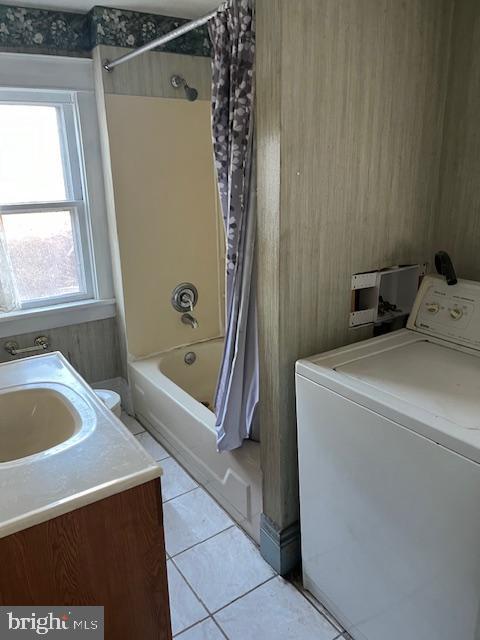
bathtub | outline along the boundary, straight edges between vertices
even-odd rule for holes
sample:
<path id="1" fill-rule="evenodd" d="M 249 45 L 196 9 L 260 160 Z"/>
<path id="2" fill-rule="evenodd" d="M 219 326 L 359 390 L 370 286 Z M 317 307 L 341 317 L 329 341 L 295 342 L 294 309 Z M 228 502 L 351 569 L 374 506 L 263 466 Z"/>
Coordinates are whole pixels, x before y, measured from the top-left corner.
<path id="1" fill-rule="evenodd" d="M 247 441 L 242 448 L 232 452 L 217 453 L 216 449 L 215 416 L 211 409 L 223 348 L 223 340 L 218 339 L 194 344 L 169 351 L 159 355 L 129 363 L 129 374 L 136 417 L 145 427 L 189 472 L 223 507 L 242 528 L 258 542 L 260 515 L 262 507 L 261 492 L 260 447 L 258 443 Z M 195 361 L 191 364 L 186 364 L 187 354 Z"/>

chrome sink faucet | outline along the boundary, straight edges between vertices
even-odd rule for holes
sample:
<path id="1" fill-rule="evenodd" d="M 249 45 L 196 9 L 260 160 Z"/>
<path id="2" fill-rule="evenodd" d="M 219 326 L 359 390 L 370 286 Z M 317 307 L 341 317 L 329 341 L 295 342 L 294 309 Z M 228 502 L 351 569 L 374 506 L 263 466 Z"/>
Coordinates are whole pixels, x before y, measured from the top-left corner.
<path id="1" fill-rule="evenodd" d="M 195 317 L 194 317 L 189 313 L 184 313 L 181 317 L 181 321 L 185 324 L 191 326 L 192 329 L 195 329 L 199 327 L 199 324 Z"/>

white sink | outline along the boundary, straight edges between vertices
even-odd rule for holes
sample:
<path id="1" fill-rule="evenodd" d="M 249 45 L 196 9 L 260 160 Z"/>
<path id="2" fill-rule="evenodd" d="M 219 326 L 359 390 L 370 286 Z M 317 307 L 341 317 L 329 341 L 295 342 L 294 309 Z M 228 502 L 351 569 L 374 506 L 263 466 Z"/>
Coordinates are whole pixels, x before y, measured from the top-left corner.
<path id="1" fill-rule="evenodd" d="M 0 364 L 0 539 L 11 534 L 157 478 L 161 475 L 161 469 L 120 421 L 99 399 L 88 385 L 60 353 L 50 353 Z"/>
<path id="2" fill-rule="evenodd" d="M 82 423 L 80 416 L 71 402 L 66 395 L 51 387 L 33 386 L 28 386 L 12 389 L 7 389 L 0 393 L 0 463 L 12 461 L 46 451 L 68 440 L 80 430 Z"/>

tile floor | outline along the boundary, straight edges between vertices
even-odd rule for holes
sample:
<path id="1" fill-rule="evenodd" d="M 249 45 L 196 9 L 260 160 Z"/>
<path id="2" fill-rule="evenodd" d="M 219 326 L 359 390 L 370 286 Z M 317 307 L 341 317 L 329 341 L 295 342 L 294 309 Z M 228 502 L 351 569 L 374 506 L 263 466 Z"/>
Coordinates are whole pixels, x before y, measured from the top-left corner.
<path id="1" fill-rule="evenodd" d="M 173 634 L 176 640 L 347 640 L 348 636 L 333 620 L 322 614 L 322 609 L 311 597 L 306 597 L 299 588 L 279 577 L 263 559 L 255 545 L 221 508 L 185 471 L 169 454 L 135 419 L 123 414 L 122 421 L 145 448 L 163 466 L 162 488 L 169 588 Z"/>

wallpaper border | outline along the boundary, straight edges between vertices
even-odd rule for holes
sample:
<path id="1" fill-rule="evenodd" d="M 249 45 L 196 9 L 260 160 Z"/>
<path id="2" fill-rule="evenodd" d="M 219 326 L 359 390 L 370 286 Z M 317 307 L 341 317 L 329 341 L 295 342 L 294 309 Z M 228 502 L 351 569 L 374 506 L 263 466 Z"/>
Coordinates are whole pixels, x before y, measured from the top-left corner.
<path id="1" fill-rule="evenodd" d="M 136 48 L 180 26 L 189 21 L 181 18 L 96 6 L 87 14 L 21 7 L 0 4 L 0 50 L 33 53 L 43 53 L 79 55 L 86 55 L 98 44 L 130 48 Z M 158 49 L 159 50 L 197 56 L 211 56 L 211 47 L 207 27 L 200 27 Z"/>

